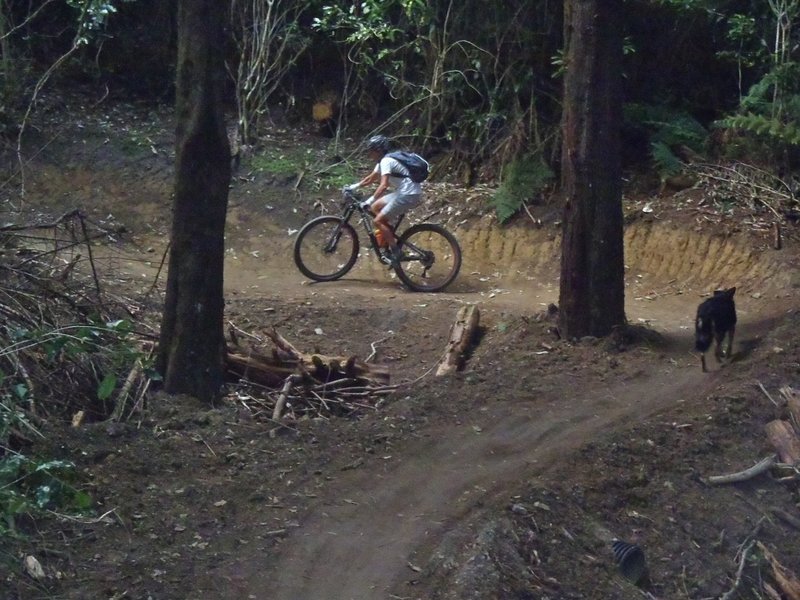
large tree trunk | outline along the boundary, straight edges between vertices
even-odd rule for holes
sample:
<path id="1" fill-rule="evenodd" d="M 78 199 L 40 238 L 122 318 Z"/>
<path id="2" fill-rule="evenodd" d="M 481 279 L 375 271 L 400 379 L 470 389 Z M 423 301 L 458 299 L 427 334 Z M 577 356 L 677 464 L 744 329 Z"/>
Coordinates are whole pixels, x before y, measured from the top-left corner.
<path id="1" fill-rule="evenodd" d="M 619 21 L 623 9 L 621 0 L 566 0 L 565 5 L 565 37 L 567 44 L 562 131 L 562 186 L 565 196 L 560 295 L 560 323 L 562 335 L 572 338 L 588 335 L 602 336 L 611 332 L 613 327 L 624 323 L 624 277 L 621 167 L 619 130 L 622 116 L 621 70 L 622 48 Z"/>
<path id="2" fill-rule="evenodd" d="M 169 393 L 185 393 L 210 402 L 219 396 L 224 376 L 223 289 L 224 231 L 230 179 L 230 151 L 223 116 L 224 54 L 223 26 L 227 19 L 226 3 L 215 0 L 180 0 L 178 12 L 178 46 L 176 120 L 176 176 L 168 278 L 157 365 L 164 378 L 165 391 Z"/>

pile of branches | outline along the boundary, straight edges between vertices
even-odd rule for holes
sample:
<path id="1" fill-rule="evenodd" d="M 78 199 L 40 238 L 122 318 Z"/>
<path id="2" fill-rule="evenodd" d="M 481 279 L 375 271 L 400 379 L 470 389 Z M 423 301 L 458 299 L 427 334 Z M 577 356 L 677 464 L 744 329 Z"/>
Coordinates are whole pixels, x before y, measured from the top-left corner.
<path id="1" fill-rule="evenodd" d="M 0 445 L 11 449 L 37 435 L 37 425 L 50 418 L 100 420 L 115 415 L 118 419 L 127 400 L 141 401 L 149 382 L 146 376 L 146 356 L 135 341 L 143 334 L 133 330 L 147 327 L 135 317 L 143 310 L 140 303 L 114 293 L 112 283 L 103 274 L 114 267 L 109 249 L 118 241 L 119 231 L 111 231 L 90 220 L 81 211 L 73 210 L 52 221 L 0 225 L 0 435 Z"/>
<path id="2" fill-rule="evenodd" d="M 103 227 L 75 209 L 50 222 L 0 225 L 0 448 L 17 448 L 38 434 L 38 424 L 52 418 L 78 425 L 85 421 L 126 420 L 141 414 L 155 373 L 151 368 L 157 329 L 146 322 L 149 293 L 156 290 L 156 283 L 137 300 L 122 295 L 117 280 L 120 273 L 115 254 L 121 232 Z M 233 328 L 225 367 L 237 386 L 234 396 L 257 413 L 267 412 L 275 421 L 285 422 L 304 418 L 342 416 L 377 407 L 381 399 L 394 392 L 386 368 L 355 357 L 335 357 L 300 352 L 276 332 L 269 332 L 265 339 L 239 332 L 250 339 L 250 349 L 242 348 Z M 264 351 L 270 339 L 275 347 Z"/>
<path id="3" fill-rule="evenodd" d="M 718 208 L 741 208 L 752 214 L 764 213 L 767 219 L 782 221 L 786 218 L 793 220 L 800 215 L 798 211 L 798 194 L 800 190 L 792 181 L 785 181 L 773 174 L 756 166 L 740 162 L 731 162 L 722 164 L 696 163 L 690 165 L 690 171 L 698 177 L 704 188 L 708 190 L 707 196 Z"/>
<path id="4" fill-rule="evenodd" d="M 364 410 L 373 410 L 380 406 L 382 399 L 394 393 L 398 386 L 389 384 L 389 372 L 385 366 L 368 363 L 371 356 L 364 361 L 355 356 L 329 356 L 301 352 L 274 330 L 265 332 L 265 339 L 251 334 L 245 334 L 251 342 L 246 349 L 240 342 L 241 331 L 233 326 L 229 330 L 231 342 L 227 350 L 227 369 L 230 374 L 238 378 L 240 387 L 233 395 L 234 400 L 242 404 L 255 415 L 265 414 L 268 419 L 281 423 L 309 418 L 328 418 L 338 416 L 351 416 Z M 261 390 L 256 394 L 245 393 L 247 387 Z M 267 340 L 272 342 L 272 349 L 265 351 Z"/>

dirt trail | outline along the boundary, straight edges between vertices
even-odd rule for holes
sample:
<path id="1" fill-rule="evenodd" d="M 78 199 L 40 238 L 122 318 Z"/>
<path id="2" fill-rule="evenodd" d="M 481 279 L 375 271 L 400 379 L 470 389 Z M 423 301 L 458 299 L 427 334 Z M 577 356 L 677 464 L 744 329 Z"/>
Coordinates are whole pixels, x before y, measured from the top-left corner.
<path id="1" fill-rule="evenodd" d="M 424 554 L 481 501 L 550 468 L 582 443 L 633 417 L 642 418 L 679 400 L 685 393 L 712 385 L 710 379 L 702 377 L 697 368 L 668 368 L 638 383 L 597 390 L 577 398 L 526 399 L 493 407 L 481 420 L 485 427 L 479 434 L 468 424 L 427 432 L 427 438 L 381 474 L 359 473 L 340 478 L 328 493 L 336 501 L 315 506 L 302 526 L 284 542 L 279 560 L 269 570 L 257 575 L 250 585 L 256 596 L 278 599 L 365 599 L 408 596 L 409 590 L 403 583 L 414 577 L 407 564 L 425 565 L 430 557 Z"/>
<path id="2" fill-rule="evenodd" d="M 468 417 L 461 423 L 431 425 L 383 464 L 379 472 L 373 468 L 342 472 L 326 488 L 324 493 L 270 557 L 243 557 L 225 569 L 246 597 L 279 600 L 362 600 L 417 597 L 408 582 L 419 576 L 411 568 L 427 566 L 438 544 L 493 499 L 503 499 L 503 492 L 562 464 L 579 446 L 606 433 L 712 390 L 719 380 L 719 373 L 701 374 L 696 357 L 690 354 L 690 327 L 697 296 L 688 286 L 684 293 L 642 300 L 640 285 L 629 288 L 628 313 L 631 321 L 649 321 L 670 340 L 665 357 L 648 373 L 628 381 L 605 384 L 564 374 L 564 387 L 538 395 L 487 403 L 477 420 L 478 430 Z M 464 278 L 455 293 L 432 296 L 426 301 L 479 302 L 484 309 L 529 314 L 557 298 L 552 280 L 536 286 L 529 283 L 485 282 L 479 277 Z M 322 296 L 388 298 L 401 303 L 419 302 L 419 296 L 401 292 L 382 272 L 366 267 L 345 281 L 307 288 L 295 274 L 284 271 L 279 279 L 284 294 L 300 297 L 311 289 Z M 738 340 L 753 340 L 765 332 L 769 323 L 756 323 L 756 316 L 765 316 L 760 304 L 745 296 L 740 303 L 743 323 Z M 228 281 L 238 285 L 235 273 Z"/>
<path id="3" fill-rule="evenodd" d="M 766 311 L 760 295 L 750 293 L 775 274 L 776 267 L 743 249 L 740 253 L 732 244 L 714 245 L 699 237 L 673 251 L 674 239 L 657 229 L 651 235 L 642 234 L 631 254 L 638 260 L 629 268 L 626 308 L 631 322 L 646 322 L 668 338 L 668 346 L 639 377 L 601 383 L 590 377 L 572 376 L 565 370 L 561 386 L 531 395 L 486 401 L 479 417 L 456 423 L 435 422 L 394 450 L 391 458 L 363 469 L 342 471 L 320 491 L 320 495 L 270 555 L 245 553 L 219 569 L 215 577 L 236 588 L 238 597 L 277 600 L 363 600 L 417 597 L 408 582 L 420 576 L 410 566 L 425 568 L 441 541 L 495 500 L 505 500 L 503 493 L 564 463 L 583 443 L 711 391 L 720 381 L 719 373 L 701 374 L 696 357 L 690 354 L 692 318 L 700 295 L 707 292 L 698 274 L 725 272 L 724 282 L 735 281 L 743 288 L 737 300 L 740 314 L 739 345 L 745 345 L 769 330 L 768 319 L 781 309 Z M 260 235 L 239 241 L 226 264 L 226 288 L 255 296 L 262 290 L 290 302 L 315 296 L 320 302 L 373 303 L 388 302 L 410 308 L 421 303 L 477 303 L 483 312 L 531 315 L 557 298 L 557 282 L 553 261 L 542 260 L 529 272 L 496 269 L 511 257 L 491 253 L 490 234 L 483 235 L 467 255 L 461 277 L 448 293 L 424 296 L 404 292 L 374 260 L 364 258 L 345 280 L 321 285 L 308 285 L 293 267 L 288 239 L 268 250 Z M 518 267 L 532 256 L 552 256 L 552 242 L 527 242 L 513 245 Z M 206 580 L 197 584 L 206 592 Z"/>

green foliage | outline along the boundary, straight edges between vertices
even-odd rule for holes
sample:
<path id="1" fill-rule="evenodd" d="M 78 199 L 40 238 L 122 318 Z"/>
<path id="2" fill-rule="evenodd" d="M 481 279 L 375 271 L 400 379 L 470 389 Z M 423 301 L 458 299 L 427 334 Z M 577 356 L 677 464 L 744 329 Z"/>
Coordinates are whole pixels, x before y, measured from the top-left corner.
<path id="1" fill-rule="evenodd" d="M 116 1 L 102 0 L 66 0 L 67 4 L 77 11 L 78 36 L 76 38 L 77 44 L 87 44 L 93 32 L 101 30 L 106 24 L 109 17 L 113 14 L 117 12 L 116 4 L 120 2 L 132 2 L 136 0 L 120 0 Z"/>
<path id="2" fill-rule="evenodd" d="M 524 204 L 543 191 L 554 179 L 554 173 L 544 162 L 540 156 L 532 154 L 527 154 L 516 159 L 509 163 L 504 170 L 503 179 L 493 198 L 493 202 L 496 214 L 500 223 L 504 223 L 520 210 Z"/>
<path id="3" fill-rule="evenodd" d="M 683 164 L 680 160 L 666 143 L 659 141 L 655 141 L 651 143 L 651 157 L 658 170 L 660 176 L 663 177 L 676 174 L 682 169 Z"/>
<path id="4" fill-rule="evenodd" d="M 74 513 L 83 513 L 91 509 L 92 501 L 89 495 L 75 486 L 76 474 L 75 465 L 71 462 L 59 460 L 38 461 L 16 453 L 10 453 L 0 459 L 0 534 L 15 531 L 15 521 L 22 514 L 34 515 L 43 511 L 50 511 Z"/>
<path id="5" fill-rule="evenodd" d="M 407 99 L 419 90 L 412 84 L 413 76 L 408 76 L 409 69 L 417 65 L 425 50 L 423 33 L 429 28 L 432 15 L 428 3 L 422 0 L 365 0 L 358 2 L 328 3 L 322 7 L 320 16 L 313 19 L 312 26 L 314 30 L 327 36 L 346 51 L 350 68 L 353 72 L 352 85 L 356 88 L 355 93 L 370 93 L 368 83 L 376 78 L 391 90 L 393 97 Z M 409 32 L 417 32 L 418 35 L 409 36 Z"/>
<path id="6" fill-rule="evenodd" d="M 84 511 L 90 507 L 91 501 L 89 496 L 72 485 L 75 473 L 72 463 L 57 460 L 37 461 L 8 450 L 9 438 L 13 430 L 22 430 L 41 437 L 39 432 L 28 420 L 21 406 L 27 403 L 30 391 L 23 383 L 15 383 L 0 371 L 0 534 L 15 530 L 15 520 L 18 515 L 46 510 L 69 511 Z"/>
<path id="7" fill-rule="evenodd" d="M 796 146 L 800 144 L 800 125 L 796 122 L 785 122 L 780 119 L 750 113 L 742 115 L 736 115 L 720 120 L 717 125 L 736 129 L 742 132 L 753 134 L 772 141 Z"/>
<path id="8" fill-rule="evenodd" d="M 125 320 L 116 320 L 105 323 L 78 324 L 59 328 L 54 330 L 33 330 L 19 329 L 9 332 L 14 345 L 3 350 L 6 353 L 37 348 L 43 362 L 56 369 L 66 361 L 80 362 L 83 358 L 95 358 L 97 363 L 93 371 L 97 371 L 96 394 L 99 400 L 105 400 L 111 397 L 120 379 L 117 373 L 129 370 L 136 361 L 143 365 L 146 373 L 152 378 L 159 377 L 152 367 L 152 359 L 147 357 L 134 343 L 132 322 Z M 0 393 L 4 388 L 3 382 L 0 378 Z"/>
<path id="9" fill-rule="evenodd" d="M 774 161 L 779 160 L 786 150 L 800 146 L 800 63 L 793 61 L 787 61 L 777 65 L 750 88 L 747 95 L 741 99 L 738 113 L 728 116 L 717 121 L 714 126 L 733 129 L 743 136 L 751 138 L 748 151 L 762 160 Z M 726 151 L 736 150 L 727 147 Z M 747 140 L 743 140 L 746 147 Z"/>
<path id="10" fill-rule="evenodd" d="M 250 168 L 276 177 L 288 179 L 303 176 L 302 183 L 316 188 L 327 187 L 339 189 L 347 184 L 353 183 L 359 177 L 353 167 L 345 161 L 339 161 L 332 163 L 324 157 L 331 155 L 330 148 L 319 152 L 311 148 L 295 148 L 287 149 L 268 149 L 250 158 Z"/>
<path id="11" fill-rule="evenodd" d="M 694 152 L 701 154 L 705 151 L 708 139 L 708 132 L 696 119 L 684 112 L 664 106 L 632 104 L 625 106 L 625 119 L 633 127 L 644 131 L 649 142 L 651 157 L 659 173 L 662 177 L 674 174 L 682 168 L 682 164 L 675 152 L 677 148 L 684 146 Z"/>

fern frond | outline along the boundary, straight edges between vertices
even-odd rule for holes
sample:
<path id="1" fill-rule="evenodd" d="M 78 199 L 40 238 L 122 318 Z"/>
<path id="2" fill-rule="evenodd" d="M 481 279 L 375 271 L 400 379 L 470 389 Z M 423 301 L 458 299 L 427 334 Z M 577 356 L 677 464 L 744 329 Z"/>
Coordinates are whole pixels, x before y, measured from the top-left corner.
<path id="1" fill-rule="evenodd" d="M 554 179 L 554 174 L 540 156 L 528 154 L 517 159 L 508 164 L 504 170 L 502 182 L 493 197 L 495 212 L 500 223 L 504 223 L 520 210 L 525 202 L 539 194 Z"/>
<path id="2" fill-rule="evenodd" d="M 674 175 L 682 169 L 683 165 L 679 158 L 675 155 L 667 144 L 663 142 L 653 142 L 651 145 L 651 155 L 658 171 L 662 178 L 666 176 Z"/>

